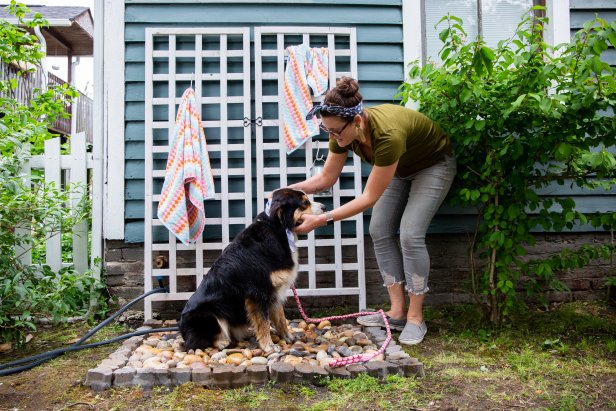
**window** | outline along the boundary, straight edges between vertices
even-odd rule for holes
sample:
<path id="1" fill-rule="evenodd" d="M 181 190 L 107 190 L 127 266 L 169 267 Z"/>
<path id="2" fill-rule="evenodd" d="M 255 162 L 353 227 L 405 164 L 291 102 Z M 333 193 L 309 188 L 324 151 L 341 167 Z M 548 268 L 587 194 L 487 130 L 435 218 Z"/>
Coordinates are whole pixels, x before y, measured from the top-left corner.
<path id="1" fill-rule="evenodd" d="M 449 13 L 462 19 L 464 28 L 470 41 L 480 34 L 489 46 L 493 47 L 501 40 L 508 38 L 513 34 L 523 15 L 534 5 L 545 5 L 545 0 L 423 0 L 424 28 L 422 60 L 440 61 L 437 55 L 443 44 L 439 39 L 438 34 L 446 27 L 442 24 L 435 28 L 435 26 L 441 18 Z"/>

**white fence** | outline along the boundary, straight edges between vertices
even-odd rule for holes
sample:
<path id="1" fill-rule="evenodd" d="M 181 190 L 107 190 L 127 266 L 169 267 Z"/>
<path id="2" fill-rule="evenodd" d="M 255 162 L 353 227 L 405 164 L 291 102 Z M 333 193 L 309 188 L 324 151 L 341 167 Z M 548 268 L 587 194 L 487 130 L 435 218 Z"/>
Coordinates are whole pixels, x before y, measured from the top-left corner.
<path id="1" fill-rule="evenodd" d="M 33 156 L 24 166 L 23 171 L 25 176 L 30 176 L 33 169 L 44 170 L 45 185 L 54 185 L 58 190 L 66 185 L 74 187 L 78 185 L 84 187 L 88 187 L 88 170 L 92 170 L 94 162 L 91 154 L 87 152 L 86 139 L 86 134 L 82 132 L 74 135 L 70 139 L 70 154 L 61 155 L 61 141 L 59 137 L 45 141 L 44 148 L 44 154 Z M 72 248 L 74 270 L 82 274 L 90 268 L 88 256 L 89 252 L 88 243 L 88 221 L 80 221 L 72 230 L 73 243 Z M 49 265 L 52 270 L 56 272 L 70 263 L 62 262 L 62 252 L 61 233 L 58 232 L 46 240 L 45 264 Z M 32 250 L 17 250 L 23 264 L 32 264 Z M 81 190 L 73 191 L 68 207 L 76 206 L 81 200 L 84 192 Z M 101 229 L 94 226 L 92 230 L 92 239 L 93 244 L 101 238 Z M 99 257 L 94 251 L 90 257 L 92 262 Z M 101 208 L 93 204 L 94 213 Z M 22 234 L 26 234 L 27 229 L 21 228 Z M 98 278 L 100 274 L 96 268 L 95 274 Z"/>

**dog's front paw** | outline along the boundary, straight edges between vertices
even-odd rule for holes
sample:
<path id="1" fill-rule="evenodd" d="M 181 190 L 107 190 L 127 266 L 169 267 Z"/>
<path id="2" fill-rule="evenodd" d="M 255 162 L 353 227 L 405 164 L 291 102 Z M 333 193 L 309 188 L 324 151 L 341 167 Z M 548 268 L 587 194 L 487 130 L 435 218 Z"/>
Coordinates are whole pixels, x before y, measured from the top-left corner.
<path id="1" fill-rule="evenodd" d="M 229 339 L 223 338 L 218 338 L 214 343 L 214 347 L 215 347 L 220 350 L 222 350 L 229 346 L 231 342 Z"/>
<path id="2" fill-rule="evenodd" d="M 291 343 L 295 342 L 297 340 L 297 336 L 295 334 L 287 332 L 288 333 L 283 334 L 282 338 L 286 341 L 286 342 Z"/>
<path id="3" fill-rule="evenodd" d="M 267 344 L 264 349 L 263 347 L 264 355 L 267 356 L 273 353 L 278 353 L 282 352 L 282 349 L 280 345 L 278 344 Z"/>

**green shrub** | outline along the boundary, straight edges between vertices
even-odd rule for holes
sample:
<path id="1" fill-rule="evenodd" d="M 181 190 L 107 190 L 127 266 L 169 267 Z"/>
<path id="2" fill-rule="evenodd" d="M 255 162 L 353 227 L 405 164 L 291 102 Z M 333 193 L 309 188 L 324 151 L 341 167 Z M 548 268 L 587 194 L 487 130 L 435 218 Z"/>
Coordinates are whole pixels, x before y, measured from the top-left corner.
<path id="1" fill-rule="evenodd" d="M 66 267 L 55 273 L 46 265 L 23 265 L 20 258 L 25 253 L 40 249 L 40 245 L 48 238 L 59 233 L 69 233 L 74 225 L 89 216 L 90 205 L 85 187 L 69 187 L 65 190 L 46 184 L 38 173 L 25 177 L 21 170 L 30 155 L 40 153 L 45 140 L 52 137 L 47 127 L 58 117 L 65 116 L 64 104 L 76 96 L 75 89 L 64 87 L 55 87 L 44 90 L 35 90 L 35 97 L 26 105 L 21 104 L 13 97 L 18 85 L 16 79 L 0 81 L 0 202 L 0 304 L 0 341 L 22 341 L 25 330 L 35 328 L 34 317 L 49 317 L 57 321 L 65 317 L 85 314 L 90 307 L 91 295 L 100 302 L 99 309 L 104 310 L 106 306 L 102 297 L 104 286 L 89 273 L 75 273 L 72 267 Z M 18 76 L 25 76 L 40 67 L 40 60 L 43 56 L 35 37 L 23 29 L 0 19 L 0 58 L 5 63 L 16 64 L 23 68 Z M 13 0 L 7 8 L 22 24 L 32 27 L 47 24 L 38 13 L 30 22 L 24 23 L 23 18 L 28 9 Z M 83 194 L 81 204 L 76 207 L 66 208 L 70 196 L 79 189 Z"/>
<path id="2" fill-rule="evenodd" d="M 543 27 L 548 19 L 529 16 L 520 23 L 515 35 L 490 49 L 481 38 L 467 42 L 461 19 L 448 15 L 440 21 L 445 25 L 439 36 L 443 43 L 440 53 L 442 65 L 411 63 L 409 75 L 413 82 L 403 83 L 400 89 L 403 101 L 414 100 L 420 104 L 420 110 L 439 123 L 450 135 L 454 143 L 459 166 L 458 181 L 452 197 L 459 203 L 476 208 L 478 215 L 477 231 L 471 246 L 487 264 L 476 280 L 476 287 L 487 297 L 491 321 L 497 323 L 516 303 L 515 297 L 521 275 L 528 276 L 529 293 L 536 293 L 540 288 L 567 289 L 556 278 L 555 271 L 582 266 L 591 258 L 604 257 L 614 251 L 612 245 L 586 246 L 578 252 L 566 252 L 541 261 L 525 261 L 525 246 L 535 244 L 535 230 L 558 231 L 586 224 L 612 231 L 616 225 L 616 213 L 586 215 L 576 209 L 575 201 L 568 195 L 539 196 L 539 190 L 551 184 L 608 189 L 615 184 L 616 166 L 613 150 L 616 141 L 616 119 L 611 115 L 616 105 L 616 84 L 613 68 L 600 58 L 609 45 L 616 46 L 616 24 L 599 19 L 585 23 L 570 43 L 553 47 L 543 42 Z"/>

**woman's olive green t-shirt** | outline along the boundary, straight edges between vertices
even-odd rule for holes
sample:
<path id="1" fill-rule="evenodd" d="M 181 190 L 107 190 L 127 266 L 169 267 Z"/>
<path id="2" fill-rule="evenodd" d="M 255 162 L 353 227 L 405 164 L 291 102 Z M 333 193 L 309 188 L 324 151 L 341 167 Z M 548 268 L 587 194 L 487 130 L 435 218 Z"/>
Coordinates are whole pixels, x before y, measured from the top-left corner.
<path id="1" fill-rule="evenodd" d="M 388 166 L 398 161 L 396 174 L 401 177 L 406 177 L 435 164 L 443 159 L 445 154 L 451 154 L 451 144 L 448 136 L 437 124 L 424 115 L 414 110 L 392 104 L 384 104 L 365 109 L 369 115 L 369 124 L 372 131 L 372 154 L 369 162 L 364 156 L 359 146 L 359 142 L 355 140 L 348 146 L 340 147 L 334 139 L 330 139 L 329 148 L 332 152 L 342 154 L 350 150 L 357 154 L 364 161 L 377 166 Z"/>

